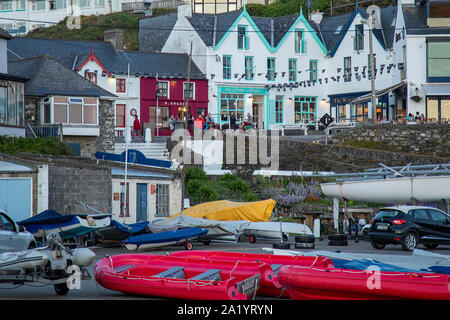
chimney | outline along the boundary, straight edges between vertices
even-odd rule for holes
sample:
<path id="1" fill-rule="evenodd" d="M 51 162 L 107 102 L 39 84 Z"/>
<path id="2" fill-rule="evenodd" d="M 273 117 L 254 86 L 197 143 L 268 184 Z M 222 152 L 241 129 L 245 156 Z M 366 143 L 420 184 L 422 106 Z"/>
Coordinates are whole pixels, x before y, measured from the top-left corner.
<path id="1" fill-rule="evenodd" d="M 321 21 L 323 17 L 323 13 L 318 11 L 320 10 L 318 8 L 317 10 L 313 10 L 313 11 L 310 15 L 310 20 L 314 21 L 316 24 L 320 24 Z"/>
<path id="2" fill-rule="evenodd" d="M 123 50 L 124 48 L 124 43 L 123 30 L 121 29 L 114 29 L 112 30 L 108 30 L 104 31 L 104 41 L 110 42 L 116 50 Z"/>
<path id="3" fill-rule="evenodd" d="M 182 17 L 192 17 L 192 8 L 190 3 L 189 2 L 185 3 L 183 1 L 183 4 L 178 6 L 178 19 L 180 19 Z"/>

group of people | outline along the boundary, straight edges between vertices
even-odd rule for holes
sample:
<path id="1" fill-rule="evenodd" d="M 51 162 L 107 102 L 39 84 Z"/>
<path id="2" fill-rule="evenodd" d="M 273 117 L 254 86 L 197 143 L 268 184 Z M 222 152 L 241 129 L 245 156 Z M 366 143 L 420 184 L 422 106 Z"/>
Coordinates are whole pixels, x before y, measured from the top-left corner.
<path id="1" fill-rule="evenodd" d="M 422 112 L 422 114 L 419 114 L 419 111 L 417 111 L 414 117 L 412 113 L 409 113 L 407 117 L 406 116 L 406 121 L 410 122 L 414 121 L 422 123 L 426 123 L 427 121 L 427 120 Z"/>
<path id="2" fill-rule="evenodd" d="M 193 129 L 201 129 L 199 130 L 205 131 L 211 128 L 215 128 L 217 126 L 216 125 L 213 118 L 209 112 L 206 117 L 204 113 L 204 112 L 199 113 L 195 119 L 192 116 L 188 111 L 184 116 L 184 120 L 187 124 L 187 128 L 191 134 L 193 133 Z M 172 133 L 175 129 L 175 123 L 178 119 L 175 118 L 175 116 L 171 115 L 169 119 L 169 126 Z"/>

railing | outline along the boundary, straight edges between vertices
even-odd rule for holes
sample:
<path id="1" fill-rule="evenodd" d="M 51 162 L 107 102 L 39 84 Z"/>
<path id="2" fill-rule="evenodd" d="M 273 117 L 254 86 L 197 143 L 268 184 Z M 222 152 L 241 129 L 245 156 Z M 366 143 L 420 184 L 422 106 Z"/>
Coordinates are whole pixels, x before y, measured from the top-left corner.
<path id="1" fill-rule="evenodd" d="M 44 138 L 51 137 L 55 137 L 62 141 L 62 124 L 49 124 L 33 125 L 27 124 L 26 129 L 26 137 L 32 137 L 36 138 L 39 137 Z"/>
<path id="2" fill-rule="evenodd" d="M 156 0 L 152 1 L 134 2 L 122 3 L 122 11 L 141 12 L 145 10 L 158 9 L 175 9 L 181 4 L 181 0 Z"/>

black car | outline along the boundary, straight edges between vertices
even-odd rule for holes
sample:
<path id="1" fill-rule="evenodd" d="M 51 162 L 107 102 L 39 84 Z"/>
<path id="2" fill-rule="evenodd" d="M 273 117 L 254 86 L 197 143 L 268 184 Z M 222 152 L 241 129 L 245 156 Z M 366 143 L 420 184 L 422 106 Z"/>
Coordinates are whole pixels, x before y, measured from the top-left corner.
<path id="1" fill-rule="evenodd" d="M 409 251 L 417 247 L 418 243 L 423 243 L 424 246 L 431 249 L 435 248 L 440 244 L 450 244 L 450 216 L 442 211 L 434 208 L 418 206 L 395 206 L 380 209 L 372 222 L 368 236 L 372 246 L 376 249 L 383 249 L 386 244 L 401 244 L 403 249 Z"/>

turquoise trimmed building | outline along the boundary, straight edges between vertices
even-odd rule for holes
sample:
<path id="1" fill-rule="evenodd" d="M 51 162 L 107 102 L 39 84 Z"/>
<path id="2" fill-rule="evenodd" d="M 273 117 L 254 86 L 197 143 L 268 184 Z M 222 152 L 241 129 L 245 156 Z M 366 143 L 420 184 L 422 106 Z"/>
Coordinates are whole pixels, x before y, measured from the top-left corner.
<path id="1" fill-rule="evenodd" d="M 362 121 L 371 115 L 371 103 L 366 98 L 357 104 L 352 104 L 353 99 L 366 95 L 371 89 L 369 65 L 369 33 L 366 10 L 356 7 L 354 13 L 326 16 L 316 10 L 306 18 L 302 11 L 292 15 L 270 18 L 250 16 L 246 9 L 218 14 L 194 14 L 187 5 L 179 7 L 177 20 L 161 48 L 162 52 L 189 52 L 192 39 L 192 59 L 209 80 L 209 101 L 208 110 L 220 125 L 228 123 L 232 112 L 238 119 L 246 119 L 249 113 L 259 128 L 272 129 L 284 125 L 294 125 L 302 123 L 314 123 L 327 113 L 339 121 Z M 391 26 L 395 22 L 397 6 L 382 8 L 383 18 L 373 32 L 373 45 L 375 57 L 375 68 L 376 90 L 383 90 L 383 96 L 376 97 L 382 101 L 377 104 L 378 118 L 393 119 L 396 111 L 396 100 L 394 89 L 401 91 L 404 87 L 395 82 L 399 77 L 394 77 L 395 66 L 387 67 L 394 63 L 392 46 L 394 37 Z M 147 29 L 150 22 L 146 19 Z"/>

